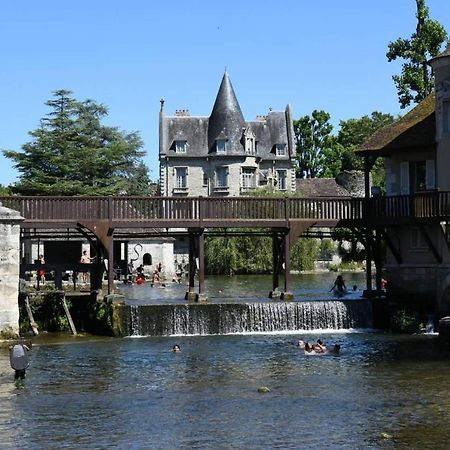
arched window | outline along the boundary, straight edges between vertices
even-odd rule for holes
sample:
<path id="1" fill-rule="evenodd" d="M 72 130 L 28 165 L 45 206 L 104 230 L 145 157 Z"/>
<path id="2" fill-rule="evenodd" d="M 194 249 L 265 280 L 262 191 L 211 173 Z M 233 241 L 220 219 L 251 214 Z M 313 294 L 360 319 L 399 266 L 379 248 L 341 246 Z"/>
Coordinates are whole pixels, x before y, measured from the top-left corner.
<path id="1" fill-rule="evenodd" d="M 143 256 L 143 265 L 152 265 L 152 258 L 151 254 L 147 253 L 146 252 Z"/>

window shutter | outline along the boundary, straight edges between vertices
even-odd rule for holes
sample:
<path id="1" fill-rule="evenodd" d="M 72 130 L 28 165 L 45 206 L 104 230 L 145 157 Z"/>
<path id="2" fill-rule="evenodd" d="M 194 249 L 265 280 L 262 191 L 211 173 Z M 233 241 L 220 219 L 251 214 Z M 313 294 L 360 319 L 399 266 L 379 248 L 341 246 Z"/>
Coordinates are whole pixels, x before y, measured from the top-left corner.
<path id="1" fill-rule="evenodd" d="M 407 195 L 410 193 L 409 174 L 409 161 L 404 161 L 400 162 L 400 194 L 403 195 Z"/>
<path id="2" fill-rule="evenodd" d="M 426 160 L 426 189 L 429 190 L 434 190 L 436 187 L 435 166 L 435 161 L 433 160 Z"/>

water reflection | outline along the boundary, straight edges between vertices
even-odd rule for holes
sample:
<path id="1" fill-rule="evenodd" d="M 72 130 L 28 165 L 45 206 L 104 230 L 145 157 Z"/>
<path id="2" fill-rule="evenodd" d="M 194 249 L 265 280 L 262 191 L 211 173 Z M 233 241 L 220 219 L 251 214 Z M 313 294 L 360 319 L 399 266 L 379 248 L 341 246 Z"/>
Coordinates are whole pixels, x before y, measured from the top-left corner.
<path id="1" fill-rule="evenodd" d="M 210 303 L 236 303 L 236 301 L 248 302 L 257 301 L 267 301 L 269 293 L 272 289 L 272 277 L 267 275 L 254 275 L 248 276 L 239 275 L 231 277 L 215 276 L 208 276 L 205 281 L 205 289 Z M 186 284 L 168 283 L 165 288 L 151 287 L 150 282 L 139 285 L 128 285 L 120 284 L 116 287 L 126 296 L 129 304 L 162 303 L 185 303 Z M 292 274 L 292 290 L 296 301 L 326 300 L 335 298 L 329 291 L 336 277 L 335 273 L 324 272 L 312 274 Z M 358 272 L 344 274 L 345 281 L 350 293 L 344 299 L 360 298 L 365 287 L 365 274 Z M 351 289 L 354 285 L 358 287 L 354 293 Z"/>
<path id="2" fill-rule="evenodd" d="M 220 449 L 299 448 L 317 449 L 330 448 L 372 449 L 445 448 L 449 439 L 450 399 L 450 357 L 436 346 L 433 336 L 396 336 L 381 334 L 330 334 L 318 336 L 313 333 L 303 337 L 313 341 L 322 336 L 329 345 L 338 341 L 342 346 L 342 355 L 308 357 L 292 343 L 301 335 L 208 336 L 165 338 L 92 339 L 85 337 L 53 342 L 42 340 L 32 347 L 30 368 L 22 390 L 14 385 L 7 349 L 0 349 L 0 420 L 1 448 L 6 450 L 22 448 L 119 449 L 216 448 Z M 182 352 L 177 354 L 169 351 L 176 342 L 182 346 Z M 258 394 L 259 386 L 269 386 L 270 393 Z"/>

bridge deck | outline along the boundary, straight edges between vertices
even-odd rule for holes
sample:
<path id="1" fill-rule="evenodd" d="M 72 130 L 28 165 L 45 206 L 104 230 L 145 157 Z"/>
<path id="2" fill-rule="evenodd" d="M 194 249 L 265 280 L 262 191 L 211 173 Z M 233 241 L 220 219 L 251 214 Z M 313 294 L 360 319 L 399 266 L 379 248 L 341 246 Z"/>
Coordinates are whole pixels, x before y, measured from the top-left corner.
<path id="1" fill-rule="evenodd" d="M 0 197 L 0 202 L 6 207 L 17 210 L 25 219 L 22 224 L 22 228 L 73 228 L 88 223 L 108 223 L 111 228 L 182 228 L 197 227 L 204 228 L 249 227 L 287 227 L 294 221 L 316 221 L 324 226 L 375 225 L 392 225 L 406 223 L 413 221 L 437 221 L 450 220 L 450 192 L 427 192 L 410 196 L 390 196 L 366 199 L 360 198 L 239 197 L 216 198 L 212 197 L 57 197 L 22 196 Z"/>

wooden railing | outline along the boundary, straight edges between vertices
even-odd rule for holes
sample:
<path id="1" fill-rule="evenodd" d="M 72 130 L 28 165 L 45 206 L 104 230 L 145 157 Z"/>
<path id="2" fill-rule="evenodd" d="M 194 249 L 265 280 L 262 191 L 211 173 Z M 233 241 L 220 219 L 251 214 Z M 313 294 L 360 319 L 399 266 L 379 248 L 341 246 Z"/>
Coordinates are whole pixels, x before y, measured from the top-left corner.
<path id="1" fill-rule="evenodd" d="M 230 197 L 223 198 L 209 197 L 56 197 L 20 196 L 0 197 L 0 202 L 6 207 L 17 210 L 29 222 L 73 222 L 103 220 L 138 222 L 159 221 L 217 221 L 226 220 L 247 221 L 280 221 L 292 219 L 305 219 L 329 221 L 337 220 L 358 221 L 375 221 L 379 223 L 385 219 L 407 218 L 420 219 L 441 219 L 448 220 L 450 216 L 450 192 L 429 192 L 411 196 L 394 196 L 365 199 L 361 198 L 308 198 Z"/>

